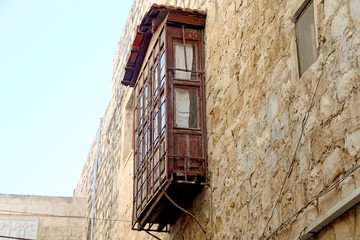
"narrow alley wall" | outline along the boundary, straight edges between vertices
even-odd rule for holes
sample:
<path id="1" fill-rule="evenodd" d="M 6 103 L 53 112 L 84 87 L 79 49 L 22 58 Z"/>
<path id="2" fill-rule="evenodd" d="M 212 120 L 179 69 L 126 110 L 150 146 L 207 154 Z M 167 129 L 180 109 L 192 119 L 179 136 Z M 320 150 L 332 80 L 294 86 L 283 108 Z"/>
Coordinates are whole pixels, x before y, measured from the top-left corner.
<path id="1" fill-rule="evenodd" d="M 258 239 L 271 236 L 275 239 L 290 239 L 303 231 L 304 227 L 354 190 L 360 186 L 359 171 L 347 174 L 359 164 L 360 151 L 360 0 L 314 0 L 319 57 L 300 78 L 298 68 L 296 34 L 294 19 L 296 13 L 305 1 L 291 0 L 258 1 L 248 0 L 168 0 L 155 3 L 202 10 L 207 12 L 205 31 L 206 114 L 208 149 L 208 163 L 210 186 L 204 188 L 189 209 L 206 228 L 208 239 Z M 112 97 L 103 119 L 96 198 L 96 217 L 100 219 L 95 223 L 95 239 L 151 239 L 146 233 L 131 231 L 132 185 L 133 178 L 132 161 L 132 89 L 120 85 L 137 26 L 145 13 L 155 1 L 145 1 L 135 0 L 114 58 L 112 86 Z M 315 239 L 342 239 L 342 236 L 360 238 L 359 224 L 344 224 L 360 220 L 359 207 L 356 207 L 318 233 Z M 183 215 L 171 228 L 170 234 L 157 235 L 164 239 L 204 239 L 204 235 L 197 223 L 187 215 Z M 96 136 L 74 196 L 87 198 L 87 210 L 90 216 L 93 172 L 97 137 Z M 334 189 L 319 197 L 328 188 L 334 185 Z M 340 185 L 336 183 L 345 176 Z"/>

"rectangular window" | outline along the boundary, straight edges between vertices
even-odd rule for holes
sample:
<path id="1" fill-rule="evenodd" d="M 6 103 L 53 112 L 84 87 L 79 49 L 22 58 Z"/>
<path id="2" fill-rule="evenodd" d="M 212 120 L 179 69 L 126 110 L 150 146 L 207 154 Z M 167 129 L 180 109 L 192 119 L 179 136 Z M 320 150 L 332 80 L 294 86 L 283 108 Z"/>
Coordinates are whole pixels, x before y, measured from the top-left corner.
<path id="1" fill-rule="evenodd" d="M 195 50 L 195 46 L 194 44 L 190 44 L 188 43 L 184 44 L 180 42 L 175 42 L 174 48 L 175 56 L 175 68 L 178 69 L 182 69 L 186 71 L 176 70 L 175 73 L 175 78 L 180 79 L 195 80 L 196 78 L 196 74 L 188 71 L 196 71 Z"/>
<path id="2" fill-rule="evenodd" d="M 295 22 L 296 26 L 297 38 L 299 69 L 300 77 L 307 70 L 318 57 L 319 53 L 316 44 L 315 22 L 314 19 L 314 5 L 312 0 L 303 10 L 297 18 Z"/>
<path id="3" fill-rule="evenodd" d="M 190 128 L 198 128 L 198 91 L 194 89 L 188 89 L 176 88 L 175 91 L 175 127 Z"/>

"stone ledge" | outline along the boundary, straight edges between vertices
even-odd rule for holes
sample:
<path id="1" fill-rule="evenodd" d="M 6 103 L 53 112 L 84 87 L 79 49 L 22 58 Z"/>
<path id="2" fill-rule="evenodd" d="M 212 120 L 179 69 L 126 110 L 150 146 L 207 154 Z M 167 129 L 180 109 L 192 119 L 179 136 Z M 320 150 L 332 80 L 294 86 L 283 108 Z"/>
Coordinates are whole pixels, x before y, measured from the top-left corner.
<path id="1" fill-rule="evenodd" d="M 310 238 L 316 233 L 318 232 L 324 227 L 333 221 L 341 215 L 360 202 L 360 187 L 356 189 L 346 197 L 341 200 L 337 203 L 321 216 L 316 219 L 308 225 L 306 226 L 304 230 L 291 239 L 293 239 L 293 240 L 297 239 L 302 240 L 306 240 Z"/>

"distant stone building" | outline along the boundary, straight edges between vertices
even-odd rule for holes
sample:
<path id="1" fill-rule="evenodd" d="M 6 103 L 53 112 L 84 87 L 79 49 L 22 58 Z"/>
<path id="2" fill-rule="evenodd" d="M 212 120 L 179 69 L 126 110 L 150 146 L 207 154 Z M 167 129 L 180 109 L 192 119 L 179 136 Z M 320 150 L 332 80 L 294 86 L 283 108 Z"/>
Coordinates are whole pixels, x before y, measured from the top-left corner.
<path id="1" fill-rule="evenodd" d="M 360 239 L 360 173 L 360 23 L 360 0 L 302 0 L 270 1 L 236 0 L 174 0 L 146 1 L 134 0 L 114 58 L 111 100 L 102 122 L 96 185 L 94 239 L 152 239 L 149 233 L 165 239 Z M 91 216 L 94 165 L 97 146 L 96 136 L 74 196 L 87 198 L 87 215 Z M 173 201 L 186 208 L 196 219 L 176 208 L 166 196 L 166 191 Z M 88 219 L 86 232 L 89 240 L 91 224 Z M 166 232 L 133 231 L 138 230 L 161 230 Z"/>
<path id="2" fill-rule="evenodd" d="M 55 239 L 70 240 L 86 240 L 86 226 L 87 222 L 85 198 L 58 197 L 19 195 L 14 195 L 0 194 L 0 239 L 13 239 L 36 240 L 51 240 Z"/>

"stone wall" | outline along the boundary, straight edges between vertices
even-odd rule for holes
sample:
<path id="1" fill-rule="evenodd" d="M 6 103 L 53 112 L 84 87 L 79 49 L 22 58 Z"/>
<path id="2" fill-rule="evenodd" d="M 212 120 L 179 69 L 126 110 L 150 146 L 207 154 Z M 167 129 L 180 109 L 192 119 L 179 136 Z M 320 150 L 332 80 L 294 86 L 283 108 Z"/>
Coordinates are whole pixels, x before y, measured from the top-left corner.
<path id="1" fill-rule="evenodd" d="M 4 236 L 10 233 L 10 236 L 15 237 L 23 237 L 42 240 L 56 239 L 69 240 L 86 240 L 86 235 L 85 230 L 86 222 L 85 199 L 81 198 L 57 197 L 18 195 L 8 195 L 0 194 L 0 235 Z"/>
<path id="2" fill-rule="evenodd" d="M 203 10 L 207 12 L 205 36 L 206 110 L 210 186 L 206 187 L 189 208 L 206 228 L 209 239 L 257 239 L 272 234 L 275 239 L 290 239 L 301 232 L 308 223 L 322 214 L 330 207 L 360 186 L 360 176 L 357 170 L 328 193 L 318 198 L 319 194 L 343 177 L 355 166 L 359 165 L 360 133 L 360 67 L 360 0 L 315 0 L 316 29 L 320 55 L 316 62 L 299 78 L 294 17 L 304 1 L 292 0 L 257 1 L 249 0 L 163 0 L 156 3 Z M 114 59 L 112 86 L 112 97 L 103 120 L 97 188 L 96 217 L 108 220 L 96 222 L 95 239 L 137 239 L 147 239 L 147 234 L 131 231 L 132 165 L 131 93 L 132 89 L 121 86 L 124 69 L 137 26 L 154 1 L 135 0 L 116 52 Z M 162 239 L 203 239 L 204 235 L 196 222 L 184 214 L 172 227 L 170 234 L 162 235 Z M 95 138 L 75 195 L 87 197 L 88 214 L 91 207 L 92 180 L 97 138 Z M 319 234 L 319 239 L 335 229 L 342 229 L 346 222 L 359 217 L 357 207 L 335 221 Z M 351 230 L 351 236 L 358 237 L 359 231 Z"/>
<path id="3" fill-rule="evenodd" d="M 319 232 L 314 236 L 313 240 L 326 240 L 347 239 L 358 239 L 360 236 L 360 225 L 358 224 L 360 220 L 360 206 L 358 205 L 346 213 L 327 226 Z"/>

